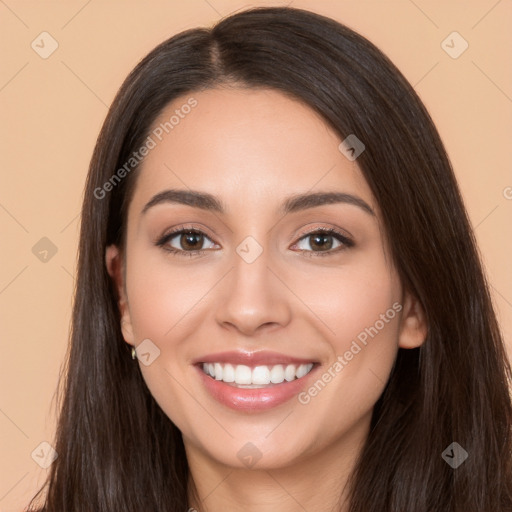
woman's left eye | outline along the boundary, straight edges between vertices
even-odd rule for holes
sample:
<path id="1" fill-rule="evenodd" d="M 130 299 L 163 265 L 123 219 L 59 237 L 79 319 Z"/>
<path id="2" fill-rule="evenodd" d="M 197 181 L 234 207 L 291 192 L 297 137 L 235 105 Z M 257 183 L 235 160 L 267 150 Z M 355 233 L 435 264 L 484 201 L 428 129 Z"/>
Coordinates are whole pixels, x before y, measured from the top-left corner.
<path id="1" fill-rule="evenodd" d="M 310 249 L 299 248 L 301 252 L 310 253 L 309 256 L 327 256 L 353 246 L 354 242 L 344 234 L 332 228 L 328 229 L 320 228 L 302 236 L 294 246 L 310 239 L 308 243 Z M 204 252 L 203 244 L 206 240 L 210 240 L 211 244 L 216 245 L 202 231 L 195 229 L 187 229 L 181 228 L 163 236 L 156 244 L 174 255 L 193 256 Z M 333 246 L 332 238 L 338 242 L 338 246 Z"/>
<path id="2" fill-rule="evenodd" d="M 306 241 L 310 240 L 308 244 L 310 248 L 316 247 L 321 249 L 319 250 L 307 250 L 301 249 L 302 251 L 312 253 L 308 256 L 324 256 L 331 255 L 345 249 L 353 246 L 354 242 L 344 234 L 332 228 L 329 229 L 321 228 L 313 231 L 300 238 L 299 242 L 303 240 Z M 334 248 L 332 239 L 334 239 L 340 244 L 335 247 Z"/>

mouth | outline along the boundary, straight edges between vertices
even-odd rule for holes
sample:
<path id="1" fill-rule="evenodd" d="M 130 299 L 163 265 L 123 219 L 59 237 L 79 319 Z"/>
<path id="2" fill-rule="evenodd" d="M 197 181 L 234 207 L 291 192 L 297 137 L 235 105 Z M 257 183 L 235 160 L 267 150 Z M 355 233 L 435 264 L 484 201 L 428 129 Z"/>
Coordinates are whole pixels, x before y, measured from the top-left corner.
<path id="1" fill-rule="evenodd" d="M 245 364 L 236 364 L 236 361 L 228 362 L 218 359 L 207 358 L 210 360 L 196 362 L 194 366 L 203 385 L 210 397 L 223 405 L 240 412 L 253 413 L 260 412 L 274 408 L 289 401 L 309 386 L 312 381 L 316 376 L 321 365 L 317 361 L 293 360 L 282 361 L 273 361 L 269 364 L 263 364 L 259 361 L 244 359 Z"/>

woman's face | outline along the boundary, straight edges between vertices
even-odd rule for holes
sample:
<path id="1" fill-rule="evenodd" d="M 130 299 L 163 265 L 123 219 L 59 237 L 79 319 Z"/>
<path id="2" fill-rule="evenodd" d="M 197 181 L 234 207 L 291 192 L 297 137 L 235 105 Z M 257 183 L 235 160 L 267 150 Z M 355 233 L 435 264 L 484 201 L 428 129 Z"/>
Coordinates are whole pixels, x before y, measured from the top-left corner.
<path id="1" fill-rule="evenodd" d="M 170 104 L 152 126 L 150 149 L 139 172 L 128 216 L 124 273 L 119 271 L 119 254 L 113 245 L 107 251 L 107 266 L 119 285 L 123 335 L 129 344 L 137 346 L 138 362 L 147 386 L 161 408 L 182 432 L 189 456 L 237 467 L 277 468 L 318 456 L 356 451 L 367 435 L 373 406 L 384 389 L 399 347 L 418 346 L 424 338 L 414 300 L 404 294 L 381 232 L 379 209 L 355 161 L 349 160 L 339 148 L 341 140 L 312 109 L 274 90 L 215 89 L 184 96 Z M 196 234 L 171 233 L 186 228 Z"/>

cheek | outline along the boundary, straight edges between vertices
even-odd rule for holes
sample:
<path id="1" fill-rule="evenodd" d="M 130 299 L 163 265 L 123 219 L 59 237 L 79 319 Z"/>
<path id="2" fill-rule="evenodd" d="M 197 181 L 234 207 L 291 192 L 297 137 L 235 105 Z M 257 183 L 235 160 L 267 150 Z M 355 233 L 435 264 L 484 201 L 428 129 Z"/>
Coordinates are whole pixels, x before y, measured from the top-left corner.
<path id="1" fill-rule="evenodd" d="M 329 320 L 333 324 L 334 335 L 333 344 L 337 354 L 343 353 L 351 348 L 355 342 L 367 349 L 368 354 L 375 352 L 380 353 L 387 347 L 391 351 L 395 351 L 398 343 L 397 338 L 398 334 L 397 309 L 401 309 L 398 301 L 400 296 L 394 290 L 393 282 L 385 274 L 381 274 L 378 278 L 367 279 L 355 277 L 354 280 L 346 280 L 343 293 L 338 293 L 338 300 Z M 379 340 L 378 344 L 369 344 L 370 340 Z"/>
<path id="2" fill-rule="evenodd" d="M 159 256 L 146 252 L 134 250 L 128 262 L 127 275 L 127 290 L 130 307 L 130 318 L 135 336 L 139 340 L 146 338 L 158 340 L 162 342 L 165 338 L 167 344 L 176 338 L 176 331 L 180 331 L 180 337 L 185 334 L 181 331 L 189 322 L 189 315 L 193 316 L 202 298 L 212 286 L 206 276 L 202 276 L 192 270 L 187 270 L 184 265 L 178 265 Z M 174 256 L 169 255 L 169 260 Z"/>
<path id="3" fill-rule="evenodd" d="M 208 305 L 204 298 L 211 286 L 208 277 L 199 275 L 197 271 L 187 270 L 183 264 L 179 265 L 152 253 L 154 251 L 145 251 L 134 248 L 128 260 L 127 275 L 127 291 L 129 299 L 130 318 L 136 345 L 149 338 L 158 348 L 158 356 L 148 365 L 140 364 L 141 373 L 155 400 L 177 426 L 181 429 L 187 428 L 185 419 L 191 406 L 187 383 L 190 378 L 190 369 L 187 362 L 190 342 L 194 337 L 199 321 Z"/>
<path id="4" fill-rule="evenodd" d="M 349 268 L 330 269 L 329 275 L 316 274 L 315 287 L 303 284 L 297 293 L 306 298 L 305 302 L 318 319 L 316 324 L 321 327 L 324 336 L 326 351 L 331 355 L 317 383 L 302 396 L 301 403 L 308 404 L 316 411 L 323 410 L 331 416 L 334 403 L 341 416 L 347 416 L 349 410 L 351 418 L 369 412 L 382 392 L 389 377 L 398 349 L 398 338 L 402 306 L 401 302 L 401 287 L 397 275 L 387 266 L 385 258 L 375 258 Z"/>
<path id="5" fill-rule="evenodd" d="M 398 323 L 396 310 L 400 309 L 401 289 L 398 278 L 386 264 L 384 258 L 366 258 L 360 264 L 324 270 L 311 273 L 311 279 L 296 280 L 294 291 L 303 300 L 317 320 L 318 325 L 323 324 L 322 329 L 333 350 L 339 354 L 349 349 L 352 341 L 359 338 L 363 344 L 366 337 L 375 337 L 377 333 L 383 337 L 394 340 L 393 345 L 397 345 Z M 393 308 L 394 303 L 398 304 Z"/>

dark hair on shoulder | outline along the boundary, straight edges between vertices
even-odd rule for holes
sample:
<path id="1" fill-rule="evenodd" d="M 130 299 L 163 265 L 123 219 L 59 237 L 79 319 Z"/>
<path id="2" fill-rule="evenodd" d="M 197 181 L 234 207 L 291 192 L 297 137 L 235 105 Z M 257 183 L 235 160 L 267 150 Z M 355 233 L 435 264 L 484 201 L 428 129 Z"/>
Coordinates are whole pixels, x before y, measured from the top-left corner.
<path id="1" fill-rule="evenodd" d="M 98 191 L 147 139 L 153 121 L 169 102 L 181 96 L 209 88 L 227 86 L 273 88 L 302 101 L 321 115 L 343 139 L 353 133 L 367 146 L 357 161 L 379 206 L 394 262 L 404 286 L 419 299 L 428 319 L 428 336 L 421 348 L 400 351 L 386 387 L 375 406 L 369 435 L 351 479 L 350 512 L 493 512 L 512 509 L 512 409 L 509 391 L 511 372 L 472 231 L 447 154 L 429 114 L 412 87 L 389 59 L 365 38 L 336 21 L 303 9 L 285 8 L 253 8 L 224 18 L 210 29 L 189 29 L 160 44 L 138 63 L 118 91 L 100 133 L 90 165 L 83 202 L 77 281 L 69 352 L 59 396 L 59 415 L 55 446 L 58 456 L 50 469 L 43 512 L 187 511 L 188 467 L 181 433 L 154 401 L 122 337 L 116 293 L 103 261 L 107 244 L 123 244 L 127 209 L 136 180 L 135 169 L 100 199 Z M 469 453 L 467 461 L 453 470 L 440 455 L 454 441 Z"/>

